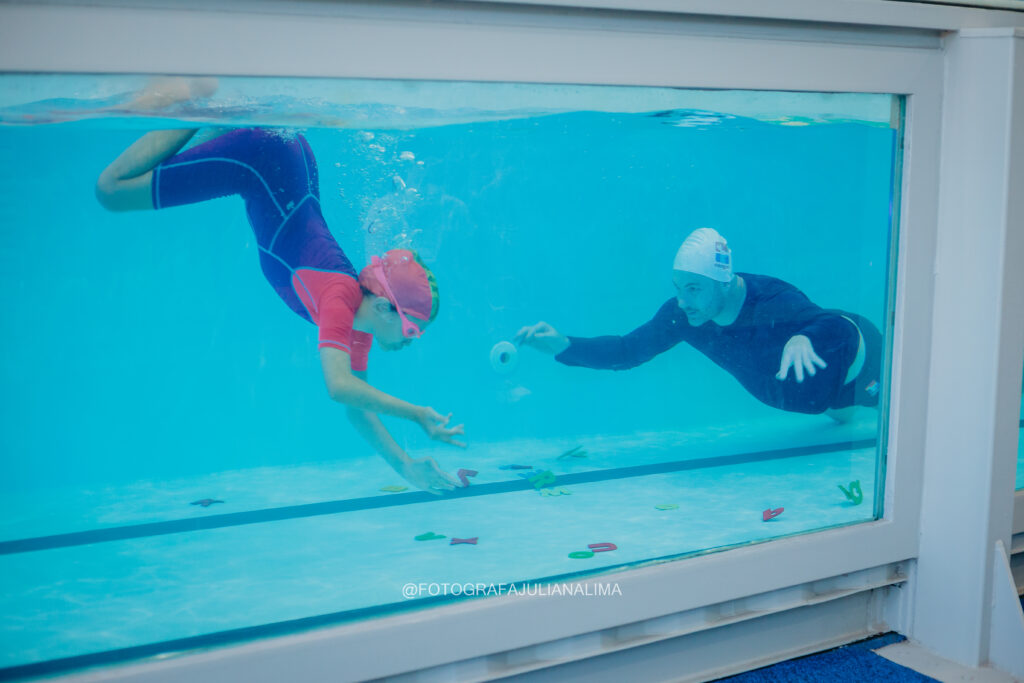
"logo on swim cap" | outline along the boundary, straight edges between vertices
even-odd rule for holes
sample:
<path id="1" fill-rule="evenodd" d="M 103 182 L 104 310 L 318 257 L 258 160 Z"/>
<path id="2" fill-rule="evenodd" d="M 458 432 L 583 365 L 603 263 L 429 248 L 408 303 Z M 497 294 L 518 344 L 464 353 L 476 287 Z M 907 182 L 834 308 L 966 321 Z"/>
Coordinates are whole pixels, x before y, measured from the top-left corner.
<path id="1" fill-rule="evenodd" d="M 731 252 L 725 239 L 712 228 L 700 228 L 690 233 L 677 252 L 673 265 L 674 269 L 693 273 L 707 277 L 720 282 L 728 282 L 732 280 L 732 273 Z"/>
<path id="2" fill-rule="evenodd" d="M 715 263 L 717 267 L 725 268 L 727 269 L 730 267 L 731 257 L 727 244 L 723 241 L 715 241 Z"/>

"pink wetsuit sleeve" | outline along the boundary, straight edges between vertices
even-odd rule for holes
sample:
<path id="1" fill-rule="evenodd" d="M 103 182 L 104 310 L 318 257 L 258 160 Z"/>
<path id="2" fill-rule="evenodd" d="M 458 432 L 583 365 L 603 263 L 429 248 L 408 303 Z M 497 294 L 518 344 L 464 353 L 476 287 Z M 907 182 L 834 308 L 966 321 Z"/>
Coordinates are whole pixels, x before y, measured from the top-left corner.
<path id="1" fill-rule="evenodd" d="M 356 341 L 360 336 L 370 336 L 352 329 L 354 318 L 362 297 L 358 283 L 351 277 L 339 278 L 327 287 L 319 299 L 319 339 L 318 348 L 331 347 L 344 351 L 350 355 L 353 370 L 365 370 L 367 353 Z"/>
<path id="2" fill-rule="evenodd" d="M 368 366 L 368 355 L 372 342 L 372 335 L 359 331 L 353 331 L 352 336 L 352 350 L 350 354 L 351 360 L 351 369 L 357 371 L 365 371 Z"/>

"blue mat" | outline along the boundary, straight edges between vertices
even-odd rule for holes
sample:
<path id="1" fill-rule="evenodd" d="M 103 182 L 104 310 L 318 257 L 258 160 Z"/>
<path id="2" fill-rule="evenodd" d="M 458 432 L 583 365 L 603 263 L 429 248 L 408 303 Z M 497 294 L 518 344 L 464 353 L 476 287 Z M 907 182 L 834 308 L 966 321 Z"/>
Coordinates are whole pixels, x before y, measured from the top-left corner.
<path id="1" fill-rule="evenodd" d="M 894 663 L 874 653 L 873 650 L 905 640 L 900 634 L 890 633 L 821 653 L 783 662 L 771 666 L 718 680 L 731 683 L 787 683 L 817 681 L 827 681 L 831 683 L 898 682 L 938 682 L 934 679 Z"/>

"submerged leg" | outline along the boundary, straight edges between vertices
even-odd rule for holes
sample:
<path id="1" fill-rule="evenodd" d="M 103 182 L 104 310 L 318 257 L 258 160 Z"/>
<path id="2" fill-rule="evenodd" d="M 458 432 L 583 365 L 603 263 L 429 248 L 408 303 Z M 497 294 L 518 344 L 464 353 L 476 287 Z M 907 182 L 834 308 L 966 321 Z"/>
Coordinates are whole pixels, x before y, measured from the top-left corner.
<path id="1" fill-rule="evenodd" d="M 129 147 L 101 172 L 96 185 L 96 197 L 106 209 L 113 211 L 150 210 L 154 208 L 152 198 L 152 169 L 166 159 L 177 153 L 195 133 L 196 129 L 154 131 L 147 133 Z"/>
<path id="2" fill-rule="evenodd" d="M 147 210 L 154 208 L 151 197 L 152 169 L 166 159 L 180 151 L 195 133 L 197 129 L 155 131 L 145 134 L 123 152 L 100 174 L 96 186 L 96 196 L 104 207 L 112 211 Z M 153 110 L 198 97 L 210 96 L 217 88 L 217 79 L 192 79 L 172 77 L 153 80 L 127 107 L 132 110 Z"/>

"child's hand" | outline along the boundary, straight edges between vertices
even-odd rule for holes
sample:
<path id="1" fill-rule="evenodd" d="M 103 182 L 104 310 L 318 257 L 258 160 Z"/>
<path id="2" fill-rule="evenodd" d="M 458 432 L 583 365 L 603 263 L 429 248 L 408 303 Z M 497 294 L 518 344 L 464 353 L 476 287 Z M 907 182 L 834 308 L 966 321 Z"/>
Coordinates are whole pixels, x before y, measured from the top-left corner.
<path id="1" fill-rule="evenodd" d="M 436 495 L 440 495 L 445 491 L 449 491 L 461 485 L 456 479 L 442 470 L 440 468 L 434 459 L 427 457 L 416 460 L 411 460 L 402 467 L 400 473 L 406 481 L 423 490 Z"/>
<path id="2" fill-rule="evenodd" d="M 418 412 L 415 420 L 431 439 L 442 441 L 449 444 L 464 448 L 466 447 L 466 443 L 455 440 L 455 435 L 464 435 L 464 425 L 460 424 L 452 428 L 447 427 L 452 416 L 452 412 L 444 417 L 431 408 L 423 407 Z"/>

